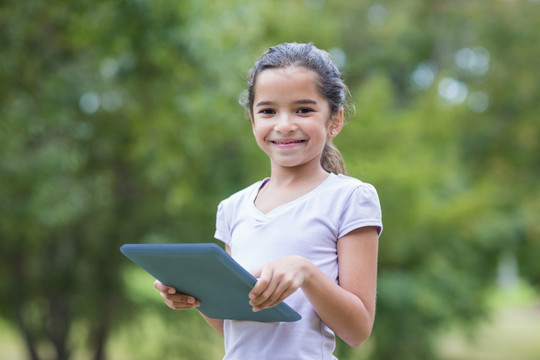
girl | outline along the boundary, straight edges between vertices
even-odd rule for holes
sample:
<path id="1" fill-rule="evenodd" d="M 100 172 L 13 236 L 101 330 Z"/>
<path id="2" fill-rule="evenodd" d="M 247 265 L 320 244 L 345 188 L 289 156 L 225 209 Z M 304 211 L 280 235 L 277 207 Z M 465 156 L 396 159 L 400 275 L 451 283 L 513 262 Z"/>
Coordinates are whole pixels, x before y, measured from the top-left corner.
<path id="1" fill-rule="evenodd" d="M 372 186 L 345 175 L 344 162 L 331 140 L 342 130 L 347 89 L 328 53 L 310 44 L 287 43 L 272 47 L 256 62 L 250 73 L 245 104 L 257 144 L 269 156 L 271 168 L 270 177 L 256 183 L 219 203 L 215 237 L 224 242 L 228 253 L 259 280 L 248 296 L 254 312 L 274 306 L 283 301 L 302 315 L 301 321 L 289 323 L 268 323 L 204 318 L 209 325 L 225 338 L 225 359 L 245 360 L 252 359 L 334 359 L 335 333 L 352 346 L 359 346 L 369 337 L 374 322 L 378 239 L 382 226 L 380 206 L 376 191 Z M 199 306 L 198 301 L 156 281 L 155 286 L 171 309 L 187 309 Z"/>

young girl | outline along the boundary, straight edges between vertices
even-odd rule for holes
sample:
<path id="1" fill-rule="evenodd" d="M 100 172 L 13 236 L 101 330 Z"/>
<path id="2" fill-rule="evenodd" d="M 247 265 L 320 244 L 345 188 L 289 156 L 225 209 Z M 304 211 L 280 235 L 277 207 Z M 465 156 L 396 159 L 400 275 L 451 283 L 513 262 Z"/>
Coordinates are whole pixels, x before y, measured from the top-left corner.
<path id="1" fill-rule="evenodd" d="M 224 242 L 227 252 L 259 280 L 248 296 L 254 312 L 273 306 L 284 301 L 303 316 L 298 322 L 268 323 L 204 318 L 225 339 L 225 359 L 245 360 L 252 359 L 334 359 L 335 334 L 352 346 L 359 346 L 369 337 L 374 323 L 378 238 L 382 229 L 381 212 L 377 193 L 371 185 L 345 175 L 343 160 L 331 141 L 342 130 L 347 89 L 329 55 L 311 44 L 288 43 L 272 47 L 257 61 L 251 71 L 245 103 L 257 144 L 269 156 L 271 168 L 270 177 L 256 183 L 233 195 L 219 204 L 215 237 Z M 154 286 L 159 290 L 166 304 L 173 309 L 189 309 L 199 306 L 199 301 L 190 296 L 177 293 L 157 280 Z"/>

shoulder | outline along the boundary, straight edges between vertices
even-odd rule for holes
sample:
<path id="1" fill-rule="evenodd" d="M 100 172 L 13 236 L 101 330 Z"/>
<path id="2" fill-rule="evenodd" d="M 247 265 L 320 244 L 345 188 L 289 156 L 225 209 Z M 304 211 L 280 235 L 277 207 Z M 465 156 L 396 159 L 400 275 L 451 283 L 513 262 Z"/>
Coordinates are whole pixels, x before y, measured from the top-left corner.
<path id="1" fill-rule="evenodd" d="M 334 184 L 334 192 L 333 196 L 337 201 L 335 206 L 339 207 L 341 223 L 339 236 L 340 238 L 356 228 L 367 226 L 376 226 L 380 235 L 382 228 L 382 214 L 378 194 L 374 186 L 352 177 L 343 175 L 335 175 Z"/>
<path id="2" fill-rule="evenodd" d="M 347 199 L 354 195 L 355 196 L 374 198 L 378 199 L 378 195 L 376 190 L 374 186 L 370 184 L 353 177 L 341 174 L 336 175 L 334 174 L 330 174 L 330 178 L 325 187 L 325 191 L 331 192 L 335 196 L 339 196 L 340 198 Z"/>
<path id="3" fill-rule="evenodd" d="M 367 184 L 354 177 L 348 176 L 350 175 L 339 174 L 335 174 L 331 173 L 330 176 L 333 182 L 342 186 L 351 186 L 353 187 L 357 186 L 361 186 L 363 184 Z"/>

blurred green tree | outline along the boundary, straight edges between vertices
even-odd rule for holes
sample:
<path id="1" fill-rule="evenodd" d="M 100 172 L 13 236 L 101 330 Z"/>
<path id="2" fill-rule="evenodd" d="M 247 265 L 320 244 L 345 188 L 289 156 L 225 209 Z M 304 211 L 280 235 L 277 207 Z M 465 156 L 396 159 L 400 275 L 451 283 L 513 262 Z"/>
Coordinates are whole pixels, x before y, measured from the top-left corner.
<path id="1" fill-rule="evenodd" d="M 538 282 L 538 228 L 537 224 L 539 197 L 538 167 L 538 133 L 539 129 L 537 96 L 539 75 L 534 65 L 540 48 L 531 44 L 538 44 L 538 35 L 530 30 L 540 15 L 537 2 L 464 2 L 382 1 L 376 3 L 358 2 L 343 20 L 344 51 L 347 55 L 346 75 L 352 80 L 358 116 L 349 126 L 358 128 L 342 136 L 344 154 L 352 160 L 351 172 L 376 184 L 381 194 L 386 229 L 381 241 L 378 310 L 374 333 L 373 359 L 432 359 L 436 357 L 434 346 L 438 330 L 450 323 L 470 324 L 486 315 L 484 291 L 494 285 L 495 271 L 500 254 L 509 251 L 518 254 L 523 277 Z"/>
<path id="2" fill-rule="evenodd" d="M 117 249 L 122 243 L 144 241 L 176 241 L 182 233 L 182 239 L 211 239 L 214 214 L 213 193 L 227 186 L 238 157 L 235 143 L 220 140 L 225 128 L 215 131 L 214 127 L 229 111 L 218 90 L 211 90 L 217 78 L 189 47 L 185 3 L 170 1 L 154 6 L 145 2 L 80 1 L 70 4 L 62 2 L 14 1 L 1 7 L 2 72 L 1 77 L 0 185 L 2 194 L 0 228 L 2 281 L 0 287 L 2 314 L 17 326 L 24 338 L 31 358 L 38 359 L 43 356 L 40 349 L 54 349 L 57 359 L 69 359 L 74 325 L 81 322 L 88 331 L 87 348 L 93 351 L 95 360 L 105 357 L 104 347 L 111 328 L 130 313 L 130 299 L 126 299 L 121 269 L 126 265 Z M 206 111 L 212 103 L 224 113 Z M 209 171 L 217 159 L 216 177 Z"/>

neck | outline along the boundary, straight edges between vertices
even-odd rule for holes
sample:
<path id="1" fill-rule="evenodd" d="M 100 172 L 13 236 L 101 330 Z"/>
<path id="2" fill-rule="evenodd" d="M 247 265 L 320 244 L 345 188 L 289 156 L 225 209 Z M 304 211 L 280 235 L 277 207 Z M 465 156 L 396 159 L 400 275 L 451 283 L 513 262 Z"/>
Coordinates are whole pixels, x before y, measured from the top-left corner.
<path id="1" fill-rule="evenodd" d="M 315 163 L 306 164 L 296 167 L 284 167 L 273 164 L 271 164 L 271 182 L 276 186 L 285 186 L 309 182 L 321 183 L 329 174 L 322 167 L 319 162 Z"/>

